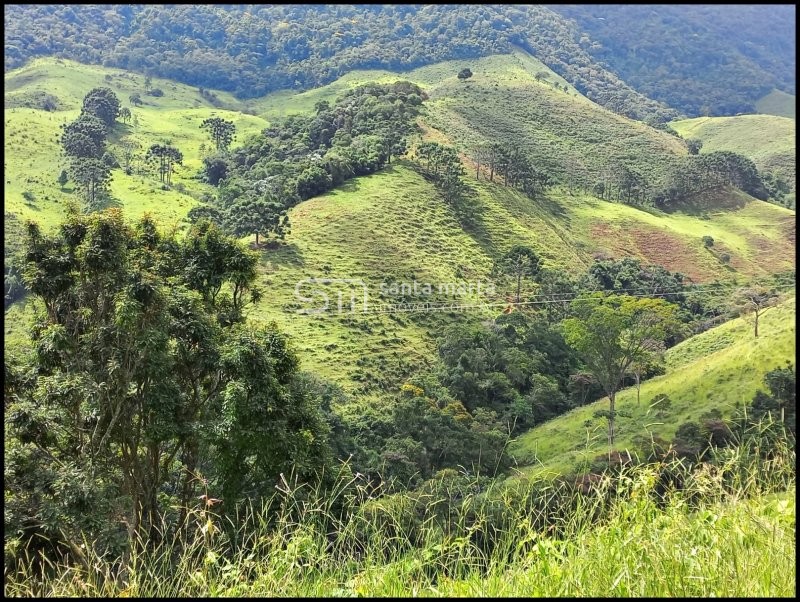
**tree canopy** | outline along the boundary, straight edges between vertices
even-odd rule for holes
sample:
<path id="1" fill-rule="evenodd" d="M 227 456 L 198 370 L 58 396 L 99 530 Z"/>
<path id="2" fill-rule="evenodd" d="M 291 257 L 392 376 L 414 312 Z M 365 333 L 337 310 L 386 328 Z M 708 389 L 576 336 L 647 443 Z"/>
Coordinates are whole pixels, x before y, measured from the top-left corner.
<path id="1" fill-rule="evenodd" d="M 606 295 L 602 292 L 579 298 L 572 302 L 574 316 L 564 320 L 562 324 L 565 340 L 580 354 L 588 369 L 602 387 L 609 399 L 608 432 L 609 448 L 614 444 L 615 396 L 626 374 L 635 362 L 650 359 L 653 351 L 677 325 L 676 306 L 661 299 L 638 298 L 627 295 Z"/>
<path id="2" fill-rule="evenodd" d="M 6 443 L 13 451 L 7 466 L 7 525 L 21 527 L 32 520 L 41 535 L 77 541 L 79 530 L 97 536 L 124 523 L 130 535 L 158 536 L 155 527 L 164 516 L 178 527 L 197 494 L 200 472 L 231 509 L 242 496 L 269 490 L 280 472 L 291 469 L 310 475 L 327 461 L 327 429 L 314 394 L 297 381 L 297 359 L 274 324 L 256 328 L 244 327 L 241 310 L 255 286 L 255 257 L 206 221 L 192 228 L 183 240 L 159 230 L 147 215 L 130 227 L 117 209 L 86 215 L 71 212 L 55 234 L 46 235 L 34 224 L 28 224 L 23 279 L 42 312 L 32 331 L 35 353 L 30 364 L 16 362 L 5 370 L 23 376 L 6 396 Z M 184 508 L 177 516 L 166 512 L 169 503 Z"/>

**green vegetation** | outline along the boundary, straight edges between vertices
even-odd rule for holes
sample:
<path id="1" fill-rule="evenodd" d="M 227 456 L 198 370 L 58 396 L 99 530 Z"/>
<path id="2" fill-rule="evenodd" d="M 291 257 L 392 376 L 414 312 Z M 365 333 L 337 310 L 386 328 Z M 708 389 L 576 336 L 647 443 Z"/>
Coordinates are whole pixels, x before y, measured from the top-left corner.
<path id="1" fill-rule="evenodd" d="M 670 126 L 685 138 L 697 138 L 703 142 L 701 153 L 708 153 L 722 151 L 732 151 L 750 158 L 761 172 L 772 175 L 772 180 L 781 180 L 785 188 L 782 204 L 790 207 L 794 206 L 796 180 L 795 141 L 795 118 L 781 117 L 769 115 L 741 115 L 733 117 L 705 117 L 671 122 Z"/>
<path id="2" fill-rule="evenodd" d="M 415 130 L 414 120 L 424 95 L 419 87 L 403 81 L 385 85 L 364 85 L 347 92 L 332 105 L 326 101 L 317 102 L 314 116 L 292 116 L 252 137 L 241 147 L 230 153 L 226 151 L 229 139 L 223 145 L 217 144 L 217 155 L 206 157 L 204 179 L 220 187 L 212 207 L 198 207 L 189 215 L 217 215 L 221 224 L 239 236 L 255 234 L 256 238 L 273 232 L 281 239 L 288 224 L 285 211 L 303 200 L 323 193 L 354 177 L 373 173 L 391 161 L 392 156 L 405 154 L 406 136 Z M 201 127 L 210 126 L 231 138 L 233 123 L 206 120 Z"/>
<path id="3" fill-rule="evenodd" d="M 761 97 L 774 88 L 795 94 L 795 6 L 740 5 L 727 7 L 708 5 L 684 5 L 660 6 L 655 10 L 646 5 L 562 5 L 552 7 L 557 13 L 576 20 L 583 36 L 582 41 L 594 60 L 606 62 L 625 81 L 639 92 L 690 115 L 730 115 L 752 111 Z"/>
<path id="4" fill-rule="evenodd" d="M 592 297 L 575 299 L 572 303 L 573 316 L 563 321 L 562 325 L 566 342 L 576 350 L 585 363 L 585 368 L 602 387 L 610 402 L 607 415 L 609 451 L 612 451 L 615 438 L 614 426 L 616 421 L 615 398 L 623 380 L 635 364 L 644 364 L 652 360 L 653 353 L 668 335 L 679 326 L 675 314 L 678 307 L 661 299 L 636 298 L 624 295 L 616 296 L 597 293 Z"/>
<path id="5" fill-rule="evenodd" d="M 795 352 L 795 333 L 794 329 L 795 299 L 791 298 L 764 313 L 761 319 L 761 334 L 754 339 L 752 325 L 742 317 L 695 336 L 666 351 L 666 374 L 644 382 L 641 387 L 641 403 L 636 402 L 636 392 L 632 387 L 617 394 L 618 417 L 615 449 L 638 450 L 637 437 L 650 438 L 651 434 L 668 440 L 673 437 L 680 422 L 695 419 L 715 408 L 721 411 L 723 416 L 730 417 L 737 405 L 752 399 L 766 373 L 791 362 Z M 604 424 L 593 413 L 607 404 L 605 399 L 574 410 L 537 427 L 520 437 L 511 445 L 511 453 L 525 473 L 552 472 L 558 474 L 586 469 L 595 457 L 607 450 Z M 668 410 L 661 412 L 655 400 L 660 395 L 665 395 L 672 401 Z"/>
<path id="6" fill-rule="evenodd" d="M 272 327 L 257 329 L 244 327 L 243 308 L 262 296 L 255 282 L 257 256 L 207 222 L 197 223 L 180 242 L 173 233 L 161 233 L 151 218 L 144 217 L 131 229 L 114 209 L 86 216 L 71 211 L 55 236 L 43 234 L 35 224 L 28 225 L 24 249 L 23 280 L 37 304 L 36 324 L 31 330 L 32 354 L 7 358 L 5 365 L 6 503 L 5 526 L 22 538 L 25 550 L 39 549 L 45 539 L 75 548 L 84 535 L 93 538 L 103 550 L 125 550 L 129 541 L 153 536 L 161 519 L 173 530 L 182 528 L 186 513 L 169 513 L 175 503 L 185 508 L 202 490 L 198 474 L 233 507 L 243 497 L 263 495 L 284 470 L 312 480 L 326 462 L 326 424 L 315 396 L 297 373 L 297 361 L 284 335 Z"/>
<path id="7" fill-rule="evenodd" d="M 146 96 L 143 104 L 129 107 L 133 116 L 130 124 L 117 124 L 109 135 L 108 147 L 124 168 L 127 147 L 133 169 L 129 175 L 123 170 L 114 170 L 110 186 L 110 204 L 125 208 L 127 217 L 134 219 L 147 210 L 160 222 L 175 224 L 185 216 L 203 194 L 210 194 L 213 189 L 195 179 L 210 139 L 199 127 L 204 119 L 217 116 L 233 121 L 241 137 L 256 133 L 268 124 L 262 119 L 239 112 L 244 107 L 228 94 L 217 94 L 238 111 L 215 109 L 196 89 L 164 80 L 154 79 L 167 92 L 160 98 Z M 59 59 L 39 59 L 6 75 L 5 148 L 20 150 L 5 157 L 5 211 L 14 213 L 22 219 L 34 219 L 45 225 L 55 225 L 63 215 L 65 204 L 73 195 L 69 185 L 62 190 L 52 185 L 52 180 L 66 166 L 60 155 L 59 126 L 74 120 L 78 116 L 84 96 L 95 87 L 109 87 L 125 106 L 131 94 L 138 89 L 144 94 L 144 77 L 121 70 L 87 66 Z M 184 165 L 173 173 L 173 188 L 162 190 L 157 172 L 146 172 L 143 157 L 152 144 L 169 141 L 184 154 Z M 58 98 L 62 108 L 53 112 L 7 105 L 16 99 L 45 89 Z M 37 200 L 31 204 L 25 203 L 21 193 L 26 191 L 32 192 Z"/>
<path id="8" fill-rule="evenodd" d="M 292 312 L 299 307 L 293 287 L 305 277 L 348 277 L 364 279 L 373 297 L 382 282 L 417 280 L 423 282 L 489 281 L 495 261 L 516 244 L 526 244 L 541 258 L 543 266 L 581 272 L 598 256 L 633 256 L 683 273 L 698 283 L 724 277 L 765 275 L 790 269 L 794 264 L 794 213 L 732 193 L 719 196 L 720 209 L 710 211 L 707 219 L 608 202 L 561 187 L 550 188 L 532 201 L 524 192 L 485 181 L 486 169 L 479 181 L 462 178 L 474 190 L 475 224 L 462 228 L 458 215 L 439 202 L 437 189 L 402 161 L 371 176 L 348 181 L 343 187 L 294 207 L 288 212 L 291 228 L 282 247 L 264 250 L 261 270 L 271 298 L 249 311 L 253 319 L 276 321 L 295 339 L 304 367 L 336 380 L 349 390 L 396 389 L 434 351 L 437 332 L 451 322 L 480 318 L 481 312 L 423 314 L 298 317 Z M 211 143 L 199 125 L 213 113 L 235 123 L 238 135 L 245 140 L 267 123 L 259 118 L 212 108 L 199 91 L 153 78 L 168 93 L 159 99 L 144 95 L 144 78 L 115 70 L 41 59 L 6 76 L 8 96 L 48 87 L 71 109 L 62 115 L 74 117 L 87 90 L 107 84 L 123 102 L 136 88 L 148 104 L 131 107 L 138 126 L 118 124 L 135 146 L 131 175 L 125 174 L 125 140 L 109 144 L 119 150 L 121 168 L 112 170 L 111 200 L 125 209 L 128 220 L 148 210 L 159 223 L 178 225 L 200 198 L 213 199 L 214 187 L 195 178 L 203 167 L 201 147 Z M 584 111 L 606 153 L 620 136 L 643 145 L 631 157 L 642 171 L 663 169 L 657 162 L 644 163 L 664 152 L 687 153 L 678 139 L 613 115 L 583 98 L 554 90 L 553 83 L 566 84 L 530 55 L 519 52 L 509 56 L 484 57 L 469 63 L 474 76 L 459 86 L 456 61 L 421 68 L 400 76 L 382 72 L 377 80 L 386 84 L 409 78 L 432 97 L 423 104 L 422 139 L 453 144 L 440 132 L 468 136 L 485 122 L 486 134 L 474 140 L 492 142 L 490 124 L 507 110 L 518 123 L 512 127 L 553 143 L 529 147 L 536 168 L 562 164 L 568 167 L 571 147 L 587 162 L 597 160 L 596 143 L 571 141 L 577 126 L 562 129 L 559 115 Z M 6 210 L 24 219 L 35 218 L 45 226 L 55 224 L 72 194 L 69 184 L 62 190 L 52 182 L 60 172 L 57 143 L 49 143 L 62 113 L 6 108 L 7 179 Z M 314 105 L 367 82 L 374 72 L 353 73 L 332 85 L 305 93 L 263 99 L 260 109 L 281 101 L 289 112 L 316 113 Z M 158 170 L 145 171 L 140 158 L 153 143 L 167 139 L 184 154 L 183 166 L 175 166 L 170 190 L 162 190 Z M 561 98 L 564 111 L 543 110 L 530 114 L 502 101 L 510 89 L 524 92 L 527 111 Z M 454 114 L 448 107 L 481 85 L 488 101 Z M 9 324 L 11 341 L 23 340 L 27 319 L 16 306 Z M 715 247 L 707 252 L 700 238 L 712 235 Z M 21 196 L 24 190 L 35 195 L 31 205 Z M 214 93 L 227 102 L 236 102 L 224 93 Z M 463 301 L 476 302 L 480 298 L 469 294 Z M 6 235 L 7 254 L 14 238 Z M 34 146 L 25 143 L 33 139 L 45 141 Z M 724 210 L 732 202 L 742 208 Z M 432 121 L 444 130 L 431 129 Z"/>
<path id="9" fill-rule="evenodd" d="M 225 6 L 185 6 L 172 9 L 136 7 L 107 11 L 90 7 L 22 6 L 9 8 L 5 49 L 5 69 L 17 67 L 35 55 L 54 54 L 89 63 L 108 64 L 171 78 L 193 85 L 221 87 L 247 99 L 281 89 L 307 89 L 329 83 L 354 68 L 404 70 L 449 59 L 473 59 L 481 56 L 510 52 L 518 45 L 538 57 L 600 104 L 637 119 L 650 116 L 661 122 L 677 116 L 677 112 L 642 96 L 593 59 L 578 40 L 580 32 L 564 18 L 544 6 L 506 7 L 401 7 L 387 6 L 373 7 L 273 6 L 256 8 L 231 5 Z M 31 45 L 32 34 L 47 31 L 80 31 L 83 43 L 75 44 L 71 35 L 46 37 L 48 44 Z M 268 79 L 257 75 L 269 70 Z M 182 43 L 190 39 L 191 50 Z M 145 90 L 151 94 L 160 88 Z"/>
<path id="10" fill-rule="evenodd" d="M 721 459 L 719 467 L 688 470 L 672 463 L 623 470 L 619 477 L 594 484 L 588 496 L 576 496 L 569 487 L 554 487 L 535 481 L 515 494 L 497 485 L 483 494 L 467 493 L 463 505 L 452 501 L 461 492 L 453 475 L 442 476 L 422 495 L 368 500 L 370 494 L 357 480 L 341 482 L 331 495 L 286 482 L 264 505 L 251 504 L 231 524 L 202 500 L 190 509 L 191 530 L 184 539 L 168 539 L 130 557 L 130 570 L 118 571 L 112 559 L 101 557 L 90 546 L 77 565 L 58 564 L 41 575 L 33 558 L 12 573 L 6 564 L 5 594 L 12 596 L 110 596 L 114 597 L 241 596 L 437 596 L 692 596 L 793 597 L 795 590 L 795 453 L 786 449 L 768 461 L 757 461 L 740 447 Z M 665 496 L 660 489 L 664 473 L 683 472 L 684 488 Z M 342 519 L 334 507 L 337 499 L 350 500 Z M 560 513 L 565 517 L 544 522 L 543 515 Z M 273 516 L 278 529 L 270 529 L 263 518 Z M 543 497 L 551 501 L 550 511 L 539 505 Z"/>
<path id="11" fill-rule="evenodd" d="M 795 411 L 794 329 L 794 211 L 758 200 L 780 192 L 781 182 L 761 175 L 745 153 L 707 149 L 699 137 L 687 145 L 668 126 L 650 127 L 601 108 L 524 51 L 431 64 L 406 73 L 354 72 L 320 89 L 241 102 L 212 90 L 48 59 L 9 73 L 9 101 L 34 104 L 6 108 L 6 177 L 25 184 L 5 198 L 6 593 L 160 594 L 375 593 L 622 593 L 786 593 L 789 581 L 768 571 L 790 568 L 793 520 L 780 501 L 793 500 Z M 48 79 L 72 70 L 85 89 Z M 768 568 L 741 566 L 744 553 L 770 563 Z M 753 535 L 750 514 L 772 528 Z M 63 95 L 41 106 L 40 88 Z M 40 166 L 25 164 L 37 152 L 47 157 Z M 630 536 L 648 548 L 633 555 Z"/>

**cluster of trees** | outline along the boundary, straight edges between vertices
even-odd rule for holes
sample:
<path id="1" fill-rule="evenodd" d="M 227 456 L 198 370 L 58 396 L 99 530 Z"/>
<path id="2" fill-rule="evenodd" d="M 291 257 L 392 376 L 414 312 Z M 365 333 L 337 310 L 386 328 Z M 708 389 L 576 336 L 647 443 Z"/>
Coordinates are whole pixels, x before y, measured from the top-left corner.
<path id="1" fill-rule="evenodd" d="M 639 386 L 643 380 L 663 372 L 663 351 L 715 316 L 731 316 L 733 310 L 725 299 L 731 290 L 703 295 L 689 294 L 682 275 L 632 259 L 597 261 L 578 279 L 562 271 L 542 268 L 540 260 L 531 249 L 517 244 L 498 259 L 496 278 L 509 275 L 511 296 L 518 301 L 537 299 L 529 308 L 503 313 L 490 323 L 449 326 L 439 340 L 439 365 L 413 376 L 403 388 L 404 395 L 367 408 L 340 402 L 337 406 L 352 408 L 336 420 L 335 432 L 344 434 L 338 453 L 353 453 L 354 468 L 376 479 L 378 474 L 397 476 L 405 486 L 415 485 L 444 469 L 460 454 L 460 464 L 489 475 L 507 465 L 508 459 L 501 451 L 507 438 L 572 409 L 606 396 L 610 407 L 600 414 L 608 420 L 610 442 L 613 446 L 617 391 L 624 386 Z M 486 437 L 475 438 L 478 425 Z M 476 449 L 485 461 L 477 462 Z"/>
<path id="2" fill-rule="evenodd" d="M 390 163 L 391 158 L 405 153 L 407 136 L 415 131 L 414 119 L 425 96 L 420 87 L 403 81 L 387 85 L 369 84 L 350 90 L 333 104 L 326 101 L 319 101 L 312 116 L 292 116 L 274 124 L 232 151 L 228 150 L 234 131 L 233 124 L 217 118 L 205 121 L 202 127 L 208 128 L 218 151 L 204 158 L 203 178 L 219 188 L 213 205 L 200 206 L 190 213 L 190 219 L 210 217 L 238 236 L 252 234 L 282 238 L 288 230 L 287 210 L 301 201 L 328 191 L 353 177 L 372 173 Z"/>
<path id="3" fill-rule="evenodd" d="M 229 90 L 242 97 L 255 97 L 277 89 L 316 87 L 328 83 L 352 69 L 378 68 L 404 70 L 445 60 L 466 59 L 512 51 L 514 46 L 522 46 L 599 104 L 634 118 L 654 117 L 659 122 L 669 121 L 678 113 L 638 93 L 593 57 L 575 24 L 545 6 L 323 6 L 279 6 L 247 7 L 234 5 L 161 7 L 120 6 L 109 9 L 90 6 L 69 7 L 32 5 L 9 8 L 4 62 L 7 69 L 22 65 L 29 57 L 48 54 L 146 72 L 190 84 Z"/>
<path id="4" fill-rule="evenodd" d="M 244 325 L 243 307 L 261 296 L 255 284 L 257 256 L 205 220 L 193 226 L 182 240 L 161 231 L 147 215 L 130 227 L 116 209 L 83 216 L 73 208 L 54 235 L 46 235 L 33 223 L 28 224 L 24 252 L 23 278 L 39 312 L 32 331 L 33 353 L 30 357 L 5 359 L 4 394 L 6 413 L 6 532 L 35 547 L 43 539 L 81 544 L 81 532 L 105 547 L 130 538 L 158 539 L 162 518 L 170 530 L 180 529 L 206 483 L 231 509 L 243 496 L 267 494 L 283 471 L 309 477 L 330 458 L 326 444 L 327 426 L 312 387 L 297 373 L 298 360 L 275 325 L 253 328 Z"/>
<path id="5" fill-rule="evenodd" d="M 454 210 L 460 221 L 468 226 L 481 208 L 473 199 L 473 191 L 461 178 L 466 175 L 459 153 L 454 148 L 434 142 L 422 142 L 415 149 L 415 163 L 420 172 L 434 183 L 444 199 Z M 479 147 L 470 154 L 475 166 L 476 181 L 483 172 L 485 180 L 496 182 L 519 189 L 532 198 L 550 186 L 553 182 L 545 170 L 534 167 L 531 160 L 515 145 L 504 143 L 496 143 Z"/>
<path id="6" fill-rule="evenodd" d="M 735 187 L 758 199 L 765 200 L 769 199 L 769 193 L 754 163 L 742 155 L 729 151 L 718 151 L 710 153 L 686 157 L 671 169 L 667 176 L 665 184 L 659 189 L 653 191 L 652 200 L 656 207 L 671 208 L 685 204 L 703 204 L 705 195 L 710 192 L 722 190 L 726 187 Z"/>
<path id="7" fill-rule="evenodd" d="M 415 148 L 415 164 L 424 177 L 431 181 L 437 189 L 446 203 L 451 207 L 458 218 L 465 225 L 469 225 L 477 213 L 479 209 L 473 198 L 473 190 L 461 179 L 466 173 L 458 153 L 453 147 L 447 146 L 434 142 L 422 142 Z"/>
<path id="8" fill-rule="evenodd" d="M 635 205 L 649 205 L 664 209 L 673 209 L 682 207 L 707 208 L 715 201 L 714 192 L 723 192 L 730 187 L 737 188 L 758 199 L 767 200 L 786 188 L 773 185 L 771 190 L 751 159 L 731 151 L 717 151 L 700 155 L 694 154 L 669 161 L 663 174 L 647 174 L 640 165 L 621 163 L 613 164 L 604 170 L 591 192 L 600 198 Z"/>
<path id="9" fill-rule="evenodd" d="M 483 169 L 484 178 L 491 182 L 495 182 L 495 175 L 501 176 L 503 185 L 517 188 L 532 197 L 543 191 L 554 182 L 552 180 L 546 169 L 537 168 L 532 161 L 518 145 L 507 143 L 495 143 L 478 146 L 470 153 L 476 169 L 476 180 L 479 180 Z"/>
<path id="10" fill-rule="evenodd" d="M 151 145 L 143 156 L 138 155 L 139 143 L 127 138 L 121 138 L 113 149 L 108 148 L 109 135 L 118 118 L 127 124 L 133 117 L 131 110 L 122 106 L 111 88 L 100 87 L 92 90 L 85 96 L 80 116 L 74 121 L 64 125 L 61 140 L 62 149 L 69 162 L 68 169 L 62 171 L 57 181 L 63 188 L 70 178 L 79 188 L 88 210 L 97 209 L 107 192 L 113 168 L 122 167 L 128 175 L 132 174 L 138 159 L 142 159 L 141 172 L 149 170 L 155 173 L 165 188 L 171 186 L 175 165 L 182 165 L 184 155 L 169 140 Z M 204 121 L 201 127 L 208 130 L 218 149 L 226 150 L 233 138 L 233 124 L 217 118 L 212 118 Z"/>
<path id="11" fill-rule="evenodd" d="M 110 169 L 116 166 L 116 160 L 112 154 L 106 151 L 107 137 L 117 118 L 120 114 L 120 103 L 111 89 L 104 87 L 92 89 L 84 98 L 81 113 L 77 119 L 64 126 L 61 138 L 62 149 L 69 162 L 68 174 L 81 190 L 87 207 L 91 209 L 97 206 L 107 191 L 107 187 L 111 178 Z M 66 182 L 67 173 L 62 171 L 58 182 L 63 186 Z"/>
<path id="12" fill-rule="evenodd" d="M 182 152 L 175 147 L 168 143 L 162 144 L 153 144 L 148 150 L 145 159 L 148 163 L 152 164 L 159 177 L 162 184 L 167 187 L 171 185 L 171 180 L 173 171 L 175 165 L 181 165 L 183 161 L 183 157 Z"/>

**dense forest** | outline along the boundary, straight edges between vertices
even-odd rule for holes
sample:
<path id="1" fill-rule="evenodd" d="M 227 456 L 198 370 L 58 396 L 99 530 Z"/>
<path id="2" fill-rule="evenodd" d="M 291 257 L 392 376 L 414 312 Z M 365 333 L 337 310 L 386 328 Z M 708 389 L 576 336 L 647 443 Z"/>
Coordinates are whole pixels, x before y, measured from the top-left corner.
<path id="1" fill-rule="evenodd" d="M 462 59 L 507 52 L 515 45 L 527 49 L 597 103 L 633 118 L 666 120 L 682 112 L 693 116 L 705 111 L 715 115 L 751 110 L 754 101 L 774 87 L 794 91 L 794 67 L 784 63 L 781 57 L 793 54 L 793 40 L 787 36 L 789 6 L 774 15 L 770 12 L 710 7 L 673 7 L 657 19 L 659 38 L 652 38 L 649 8 L 606 7 L 607 17 L 588 7 L 563 7 L 551 10 L 542 6 L 502 7 L 384 5 L 368 6 L 258 6 L 230 5 L 170 6 L 88 5 L 82 6 L 16 5 L 5 10 L 5 70 L 20 66 L 31 57 L 51 54 L 88 63 L 98 63 L 135 70 L 192 84 L 229 90 L 242 97 L 258 96 L 278 89 L 315 87 L 330 82 L 353 68 L 379 68 L 403 70 L 448 59 Z M 737 40 L 737 54 L 724 53 L 730 38 Z"/>
<path id="2" fill-rule="evenodd" d="M 791 93 L 795 92 L 795 62 L 786 58 L 795 56 L 795 7 L 791 5 L 774 6 L 740 5 L 719 6 L 707 5 L 553 5 L 552 10 L 576 21 L 582 33 L 581 44 L 595 60 L 607 66 L 642 94 L 692 115 L 730 115 L 755 111 L 755 101 L 775 88 Z"/>

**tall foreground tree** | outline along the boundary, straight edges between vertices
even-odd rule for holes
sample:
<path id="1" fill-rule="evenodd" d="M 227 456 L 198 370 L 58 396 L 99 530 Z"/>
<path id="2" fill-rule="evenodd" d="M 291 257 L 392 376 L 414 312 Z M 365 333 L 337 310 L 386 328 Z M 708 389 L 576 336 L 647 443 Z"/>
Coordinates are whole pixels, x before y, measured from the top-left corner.
<path id="1" fill-rule="evenodd" d="M 235 132 L 235 126 L 232 121 L 228 121 L 218 117 L 214 117 L 206 119 L 201 123 L 200 128 L 208 131 L 215 145 L 218 152 L 227 150 L 233 140 Z"/>
<path id="2" fill-rule="evenodd" d="M 177 529 L 197 500 L 200 475 L 207 480 L 209 491 L 223 498 L 223 509 L 232 507 L 241 496 L 266 494 L 281 472 L 297 469 L 307 478 L 326 459 L 326 429 L 314 396 L 296 385 L 297 359 L 274 325 L 253 330 L 244 327 L 240 309 L 254 291 L 257 256 L 207 222 L 195 224 L 183 240 L 161 232 L 148 216 L 131 228 L 116 209 L 83 216 L 73 209 L 55 233 L 47 236 L 34 224 L 28 224 L 23 278 L 40 312 L 32 332 L 34 358 L 6 363 L 6 528 L 19 533 L 25 546 L 34 535 L 74 543 L 82 531 L 102 549 L 126 539 L 123 532 L 113 532 L 124 524 L 131 539 L 157 540 L 161 521 Z M 167 512 L 169 507 L 183 508 L 177 513 Z"/>
<path id="3" fill-rule="evenodd" d="M 677 327 L 676 306 L 661 299 L 640 298 L 623 295 L 606 295 L 602 293 L 597 293 L 573 300 L 572 307 L 574 316 L 562 322 L 565 340 L 580 354 L 588 370 L 602 387 L 609 399 L 608 428 L 609 452 L 614 444 L 615 410 L 616 395 L 626 374 L 634 363 L 651 358 L 655 342 L 661 342 Z"/>

